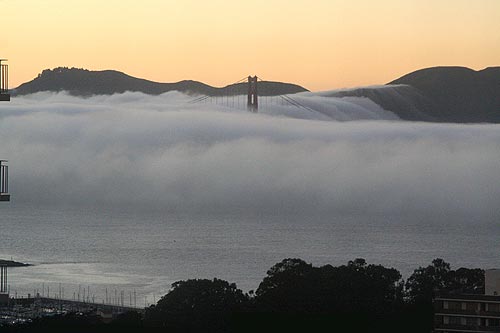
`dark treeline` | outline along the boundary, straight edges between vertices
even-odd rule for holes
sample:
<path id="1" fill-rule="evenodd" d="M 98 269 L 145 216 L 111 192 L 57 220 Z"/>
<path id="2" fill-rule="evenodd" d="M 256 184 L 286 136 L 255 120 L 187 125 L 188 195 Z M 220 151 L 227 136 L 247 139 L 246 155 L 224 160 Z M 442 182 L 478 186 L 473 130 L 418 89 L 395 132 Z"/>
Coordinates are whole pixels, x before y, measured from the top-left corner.
<path id="1" fill-rule="evenodd" d="M 484 293 L 484 270 L 463 268 L 452 270 L 449 264 L 441 259 L 435 259 L 428 267 L 419 267 L 405 282 L 397 269 L 366 263 L 365 259 L 357 259 L 340 266 L 327 265 L 316 267 L 300 259 L 286 259 L 271 267 L 255 292 L 244 293 L 233 283 L 218 279 L 196 279 L 175 282 L 169 292 L 154 305 L 148 308 L 144 316 L 132 312 L 121 315 L 109 324 L 102 324 L 96 316 L 71 314 L 60 317 L 39 319 L 28 325 L 9 328 L 13 332 L 33 332 L 49 330 L 53 332 L 202 332 L 301 332 L 324 329 L 341 332 L 381 331 L 390 332 L 428 332 L 432 330 L 433 317 L 432 298 L 438 293 Z"/>

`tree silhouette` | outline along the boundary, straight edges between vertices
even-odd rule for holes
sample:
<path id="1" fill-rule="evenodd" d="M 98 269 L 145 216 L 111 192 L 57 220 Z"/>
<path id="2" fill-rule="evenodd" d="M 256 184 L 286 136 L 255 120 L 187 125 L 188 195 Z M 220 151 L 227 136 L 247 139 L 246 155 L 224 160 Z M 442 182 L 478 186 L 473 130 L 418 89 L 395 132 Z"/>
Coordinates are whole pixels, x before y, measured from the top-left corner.
<path id="1" fill-rule="evenodd" d="M 314 267 L 300 259 L 286 259 L 271 268 L 262 282 L 256 292 L 256 303 L 264 311 L 312 313 L 368 312 L 373 313 L 390 312 L 395 305 L 402 302 L 402 285 L 401 275 L 397 270 L 379 265 L 368 265 L 364 259 L 358 259 L 351 261 L 346 265 L 335 267 L 328 265 L 320 267 Z"/>
<path id="2" fill-rule="evenodd" d="M 262 311 L 285 312 L 310 312 L 314 311 L 316 301 L 314 301 L 316 291 L 314 287 L 314 283 L 315 275 L 313 266 L 300 259 L 296 259 L 288 258 L 274 265 L 267 271 L 267 275 L 260 284 L 255 293 L 258 306 Z"/>
<path id="3" fill-rule="evenodd" d="M 228 326 L 228 322 L 232 314 L 244 310 L 248 302 L 248 297 L 233 283 L 231 284 L 226 281 L 218 279 L 209 280 L 207 279 L 195 279 L 191 280 L 173 282 L 171 291 L 160 299 L 156 305 L 149 308 L 146 315 L 149 325 L 166 327 L 172 331 L 190 331 L 194 332 L 201 331 L 224 331 Z"/>
<path id="4" fill-rule="evenodd" d="M 406 290 L 410 301 L 415 303 L 422 302 L 431 302 L 434 297 L 439 294 L 454 293 L 465 293 L 480 294 L 484 293 L 484 270 L 478 269 L 459 268 L 458 270 L 452 270 L 449 264 L 442 259 L 438 258 L 432 261 L 432 264 L 426 267 L 418 267 L 408 279 L 406 283 Z"/>
<path id="5" fill-rule="evenodd" d="M 432 264 L 426 267 L 420 267 L 414 271 L 414 273 L 410 276 L 406 282 L 406 290 L 409 297 L 412 302 L 431 301 L 437 292 L 441 292 L 446 290 L 451 280 L 451 274 L 450 264 L 445 262 L 443 259 L 437 258 L 432 261 Z"/>
<path id="6" fill-rule="evenodd" d="M 484 271 L 480 269 L 473 269 L 461 268 L 455 271 L 451 269 L 450 264 L 439 258 L 435 258 L 429 266 L 416 269 L 406 282 L 405 288 L 409 303 L 416 319 L 423 330 L 430 331 L 433 325 L 433 314 L 434 310 L 432 304 L 433 298 L 439 295 L 453 293 L 484 293 Z"/>

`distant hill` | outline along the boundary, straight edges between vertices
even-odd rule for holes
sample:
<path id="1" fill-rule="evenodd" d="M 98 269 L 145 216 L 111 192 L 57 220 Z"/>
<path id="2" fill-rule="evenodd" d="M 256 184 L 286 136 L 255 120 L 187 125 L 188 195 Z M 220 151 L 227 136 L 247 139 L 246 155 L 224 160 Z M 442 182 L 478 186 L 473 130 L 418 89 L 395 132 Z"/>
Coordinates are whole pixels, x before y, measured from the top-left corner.
<path id="1" fill-rule="evenodd" d="M 92 71 L 83 69 L 59 67 L 52 70 L 46 69 L 34 79 L 21 85 L 12 91 L 12 95 L 24 95 L 44 91 L 58 92 L 59 91 L 67 91 L 71 94 L 77 96 L 105 95 L 117 93 L 122 93 L 126 91 L 142 92 L 146 94 L 157 95 L 171 91 L 177 91 L 195 94 L 202 94 L 211 96 L 245 94 L 247 93 L 247 85 L 244 83 L 235 84 L 220 88 L 210 86 L 201 82 L 186 80 L 174 83 L 160 83 L 133 77 L 121 72 L 112 70 L 96 71 Z M 294 84 L 264 81 L 259 83 L 259 94 L 271 96 L 275 95 L 290 94 L 307 91 L 307 89 Z"/>
<path id="2" fill-rule="evenodd" d="M 462 67 L 436 67 L 415 71 L 389 83 L 392 84 L 406 84 L 418 89 L 431 103 L 430 109 L 425 111 L 429 115 L 439 121 L 468 122 L 500 122 L 500 67 L 492 67 L 479 71 L 475 71 L 471 69 Z"/>
<path id="3" fill-rule="evenodd" d="M 435 67 L 415 71 L 389 83 L 384 86 L 359 88 L 333 91 L 328 93 L 329 96 L 340 97 L 352 96 L 369 98 L 386 110 L 393 112 L 403 119 L 408 120 L 463 123 L 482 122 L 500 123 L 500 67 L 493 67 L 478 71 L 462 67 Z"/>
<path id="4" fill-rule="evenodd" d="M 23 267 L 32 266 L 29 264 L 23 263 L 10 260 L 4 260 L 0 259 L 0 266 L 9 267 Z"/>
<path id="5" fill-rule="evenodd" d="M 433 106 L 432 102 L 417 89 L 411 86 L 405 85 L 384 85 L 386 86 L 366 87 L 350 89 L 337 90 L 329 92 L 321 93 L 323 96 L 336 97 L 363 97 L 368 98 L 386 110 L 393 112 L 401 119 L 413 121 L 437 121 L 432 115 Z"/>
<path id="6" fill-rule="evenodd" d="M 462 67 L 435 67 L 416 71 L 401 77 L 383 86 L 346 89 L 320 93 L 322 96 L 339 97 L 366 97 L 384 109 L 393 112 L 403 120 L 464 123 L 477 122 L 500 123 L 500 67 L 493 67 L 478 71 Z M 174 83 L 160 83 L 132 77 L 121 72 L 111 70 L 101 71 L 59 67 L 52 70 L 45 70 L 32 81 L 22 84 L 11 93 L 15 96 L 45 91 L 66 91 L 77 96 L 87 96 L 120 93 L 127 91 L 135 91 L 156 95 L 174 90 L 191 94 L 200 94 L 212 96 L 246 94 L 247 86 L 245 82 L 220 88 L 210 86 L 200 82 L 187 80 Z M 259 94 L 270 96 L 299 93 L 308 90 L 295 84 L 268 81 L 259 83 Z"/>

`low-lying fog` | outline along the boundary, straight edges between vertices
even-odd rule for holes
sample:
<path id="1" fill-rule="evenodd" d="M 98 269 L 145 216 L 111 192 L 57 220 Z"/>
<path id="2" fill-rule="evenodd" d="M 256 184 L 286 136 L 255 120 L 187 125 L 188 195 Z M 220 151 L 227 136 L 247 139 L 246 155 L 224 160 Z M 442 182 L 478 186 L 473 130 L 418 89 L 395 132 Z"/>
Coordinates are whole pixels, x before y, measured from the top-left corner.
<path id="1" fill-rule="evenodd" d="M 0 105 L 0 158 L 10 160 L 10 191 L 15 202 L 125 207 L 132 209 L 165 209 L 171 211 L 208 211 L 348 214 L 379 215 L 465 216 L 495 224 L 500 216 L 500 126 L 418 123 L 399 121 L 395 115 L 364 98 L 334 98 L 305 93 L 298 97 L 303 105 L 320 105 L 327 114 L 262 100 L 263 111 L 257 114 L 209 103 L 189 104 L 191 97 L 175 92 L 153 97 L 138 93 L 80 98 L 64 94 L 42 93 L 14 98 L 11 102 Z M 333 119 L 354 121 L 339 122 Z"/>

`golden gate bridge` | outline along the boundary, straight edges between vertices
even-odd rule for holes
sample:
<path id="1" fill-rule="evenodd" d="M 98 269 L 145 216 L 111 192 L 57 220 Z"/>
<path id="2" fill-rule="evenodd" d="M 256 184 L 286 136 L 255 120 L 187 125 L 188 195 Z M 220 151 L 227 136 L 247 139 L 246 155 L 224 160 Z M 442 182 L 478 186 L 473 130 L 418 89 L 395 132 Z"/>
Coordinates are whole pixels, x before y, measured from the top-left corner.
<path id="1" fill-rule="evenodd" d="M 276 85 L 282 84 L 277 82 L 266 81 L 256 76 L 247 76 L 233 83 L 210 94 L 202 95 L 189 101 L 190 104 L 207 103 L 223 106 L 236 109 L 245 109 L 250 112 L 257 113 L 261 109 L 275 105 L 288 106 L 312 112 L 317 112 L 317 111 L 303 104 L 288 94 L 279 94 Z"/>

